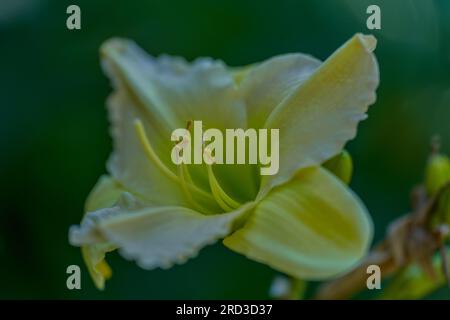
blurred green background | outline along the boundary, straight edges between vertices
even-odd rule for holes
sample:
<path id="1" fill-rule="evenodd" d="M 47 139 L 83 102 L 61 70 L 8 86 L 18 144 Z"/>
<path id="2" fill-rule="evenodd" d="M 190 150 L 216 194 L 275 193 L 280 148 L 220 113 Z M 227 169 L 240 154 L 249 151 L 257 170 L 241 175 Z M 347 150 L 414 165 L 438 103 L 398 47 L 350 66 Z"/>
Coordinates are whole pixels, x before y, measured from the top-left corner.
<path id="1" fill-rule="evenodd" d="M 388 221 L 408 211 L 410 189 L 422 179 L 430 138 L 434 134 L 441 134 L 444 151 L 450 152 L 450 1 L 397 0 L 247 1 L 238 0 L 118 1 L 96 0 L 57 1 L 25 0 L 1 0 L 0 5 L 0 198 L 0 298 L 267 298 L 274 271 L 227 250 L 220 244 L 204 248 L 197 259 L 167 271 L 145 271 L 114 253 L 109 259 L 115 273 L 103 293 L 95 289 L 83 264 L 79 250 L 68 245 L 68 227 L 80 221 L 86 196 L 105 169 L 105 162 L 111 149 L 105 105 L 105 100 L 111 89 L 99 66 L 98 49 L 102 42 L 112 36 L 130 37 L 153 55 L 167 53 L 193 59 L 199 56 L 210 56 L 221 59 L 230 65 L 243 65 L 288 52 L 307 52 L 323 60 L 356 32 L 374 33 L 379 41 L 376 53 L 380 64 L 381 78 L 377 103 L 370 108 L 369 118 L 360 125 L 357 139 L 349 143 L 348 148 L 354 157 L 355 173 L 352 186 L 369 208 L 375 222 L 377 239 L 382 238 Z M 382 30 L 372 32 L 366 29 L 366 9 L 369 4 L 378 4 L 382 11 Z M 66 7 L 71 4 L 79 5 L 82 12 L 82 30 L 69 32 L 66 27 Z M 72 264 L 82 265 L 82 290 L 66 290 L 66 267 Z M 435 298 L 450 298 L 449 290 L 442 289 L 431 296 Z"/>

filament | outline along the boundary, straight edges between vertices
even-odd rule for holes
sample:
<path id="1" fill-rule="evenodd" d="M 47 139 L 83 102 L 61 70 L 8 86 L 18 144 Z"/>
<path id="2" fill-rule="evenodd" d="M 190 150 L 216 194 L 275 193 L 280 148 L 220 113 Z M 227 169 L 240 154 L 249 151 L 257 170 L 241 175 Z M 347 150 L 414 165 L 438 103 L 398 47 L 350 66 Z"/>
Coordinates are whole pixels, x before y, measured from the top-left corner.
<path id="1" fill-rule="evenodd" d="M 137 133 L 139 139 L 141 143 L 144 148 L 145 153 L 149 160 L 155 164 L 166 176 L 175 181 L 178 182 L 178 177 L 168 168 L 164 164 L 157 155 L 153 149 L 147 137 L 141 120 L 137 119 L 134 122 L 134 126 Z"/>
<path id="2" fill-rule="evenodd" d="M 208 176 L 209 182 L 213 196 L 214 198 L 221 208 L 227 211 L 231 211 L 241 206 L 241 204 L 230 197 L 222 188 L 216 178 L 213 171 L 212 166 L 213 165 L 207 165 Z"/>

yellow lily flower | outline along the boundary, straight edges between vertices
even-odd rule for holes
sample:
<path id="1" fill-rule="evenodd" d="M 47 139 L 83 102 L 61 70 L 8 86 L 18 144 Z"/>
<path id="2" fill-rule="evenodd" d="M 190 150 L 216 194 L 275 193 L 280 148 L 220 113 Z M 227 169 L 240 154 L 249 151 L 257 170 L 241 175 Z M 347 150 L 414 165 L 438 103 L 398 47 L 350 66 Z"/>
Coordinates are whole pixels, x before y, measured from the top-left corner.
<path id="1" fill-rule="evenodd" d="M 108 101 L 114 150 L 107 164 L 109 174 L 101 178 L 87 199 L 85 216 L 79 226 L 72 226 L 69 233 L 70 244 L 81 247 L 89 271 L 97 287 L 102 289 L 111 271 L 105 260 L 105 253 L 118 248 L 120 254 L 145 269 L 166 268 L 195 256 L 202 247 L 221 239 L 228 248 L 296 278 L 316 280 L 338 275 L 353 267 L 366 252 L 372 237 L 372 223 L 365 207 L 354 193 L 334 175 L 320 165 L 342 151 L 344 144 L 355 136 L 359 121 L 365 119 L 368 106 L 374 102 L 379 78 L 377 62 L 372 52 L 376 44 L 375 37 L 356 34 L 324 62 L 303 54 L 289 54 L 277 56 L 261 63 L 241 68 L 228 68 L 222 62 L 204 58 L 188 63 L 182 59 L 165 56 L 154 59 L 129 40 L 111 39 L 101 47 L 102 64 L 114 87 L 114 92 Z M 199 119 L 206 128 L 274 128 L 279 129 L 279 172 L 271 176 L 260 176 L 254 165 L 175 165 L 171 160 L 171 132 Z"/>

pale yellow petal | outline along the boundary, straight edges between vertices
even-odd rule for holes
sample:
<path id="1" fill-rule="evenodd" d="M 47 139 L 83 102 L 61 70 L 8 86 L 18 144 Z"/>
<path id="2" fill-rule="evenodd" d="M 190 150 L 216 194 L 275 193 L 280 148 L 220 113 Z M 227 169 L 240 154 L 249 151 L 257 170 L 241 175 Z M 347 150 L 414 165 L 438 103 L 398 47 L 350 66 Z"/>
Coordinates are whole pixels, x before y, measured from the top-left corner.
<path id="1" fill-rule="evenodd" d="M 263 190 L 267 191 L 270 187 L 288 181 L 299 169 L 319 164 L 338 153 L 343 147 L 346 142 L 355 136 L 358 123 L 365 118 L 367 109 L 376 99 L 375 91 L 378 85 L 379 77 L 378 67 L 375 57 L 372 53 L 377 42 L 374 37 L 357 34 L 340 48 L 317 69 L 307 80 L 303 82 L 284 100 L 273 110 L 266 122 L 265 127 L 279 129 L 280 159 L 280 169 L 277 175 L 264 177 Z"/>
<path id="2" fill-rule="evenodd" d="M 88 196 L 85 205 L 85 211 L 88 212 L 94 211 L 103 208 L 112 207 L 117 201 L 120 197 L 120 195 L 126 191 L 116 180 L 109 176 L 102 175 Z"/>
<path id="3" fill-rule="evenodd" d="M 81 222 L 80 226 L 71 226 L 69 230 L 69 241 L 71 245 L 77 246 L 81 247 L 82 256 L 92 280 L 98 289 L 103 290 L 105 285 L 105 281 L 111 276 L 111 271 L 105 259 L 106 253 L 115 250 L 116 246 L 111 243 L 96 229 L 97 220 L 105 219 L 118 213 L 119 209 L 116 207 L 109 208 L 101 209 L 86 214 Z M 102 190 L 97 190 L 98 199 L 106 199 L 104 194 L 109 193 L 106 188 Z M 91 204 L 95 204 L 95 199 L 91 199 Z M 112 201 L 116 203 L 117 199 Z"/>
<path id="4" fill-rule="evenodd" d="M 244 68 L 239 75 L 242 79 L 240 83 L 240 88 L 245 100 L 247 109 L 248 127 L 253 128 L 261 128 L 269 115 L 275 108 L 319 67 L 321 63 L 319 60 L 307 55 L 297 53 L 295 54 L 287 54 L 274 57 L 262 63 L 252 67 L 250 70 Z"/>
<path id="5" fill-rule="evenodd" d="M 246 111 L 231 74 L 222 62 L 206 58 L 197 59 L 190 64 L 180 58 L 165 56 L 156 59 L 148 55 L 133 42 L 125 39 L 111 39 L 103 44 L 101 50 L 102 62 L 105 71 L 111 79 L 116 91 L 109 100 L 109 107 L 115 151 L 109 164 L 110 172 L 128 188 L 145 195 L 160 204 L 184 206 L 179 187 L 174 187 L 171 182 L 161 175 L 158 168 L 146 168 L 146 160 L 139 145 L 135 143 L 134 131 L 129 128 L 135 118 L 141 120 L 156 154 L 170 171 L 177 173 L 170 156 L 174 144 L 171 140 L 171 132 L 178 128 L 185 128 L 189 122 L 202 121 L 203 129 L 216 128 L 223 131 L 227 128 L 244 128 L 246 124 Z M 204 186 L 207 179 L 206 170 L 199 170 L 199 166 L 189 166 L 195 183 Z M 155 188 L 160 190 L 156 198 L 148 196 L 154 194 Z M 166 197 L 172 197 L 175 201 L 170 202 Z M 165 191 L 172 189 L 172 193 Z"/>
<path id="6" fill-rule="evenodd" d="M 85 245 L 81 247 L 82 256 L 92 280 L 98 289 L 103 290 L 105 285 L 105 281 L 111 277 L 112 272 L 105 259 L 106 253 L 115 249 L 115 247 L 101 238 L 93 237 L 99 243 L 91 245 Z M 100 178 L 87 198 L 85 205 L 85 211 L 90 212 L 106 208 L 112 207 L 117 204 L 121 196 L 126 192 L 120 184 L 112 177 L 105 175 L 100 177 Z"/>
<path id="7" fill-rule="evenodd" d="M 365 208 L 358 198 L 339 180 L 326 170 L 318 167 L 301 170 L 290 182 L 274 189 L 256 206 L 254 212 L 243 227 L 225 239 L 224 244 L 231 249 L 259 262 L 267 264 L 275 269 L 297 278 L 316 280 L 335 276 L 348 270 L 352 267 L 364 256 L 372 238 L 372 225 L 371 220 Z"/>
<path id="8" fill-rule="evenodd" d="M 70 242 L 74 245 L 82 245 L 91 247 L 105 242 L 114 245 L 125 258 L 136 261 L 139 266 L 146 269 L 161 268 L 168 268 L 175 264 L 183 263 L 188 259 L 197 255 L 200 249 L 227 235 L 236 227 L 241 224 L 245 216 L 252 209 L 252 204 L 248 204 L 232 212 L 216 215 L 206 216 L 187 208 L 179 207 L 146 207 L 124 208 L 116 207 L 98 211 L 87 214 L 81 225 L 72 227 L 70 231 Z"/>
<path id="9" fill-rule="evenodd" d="M 148 140 L 153 144 L 152 136 L 150 136 L 152 125 L 144 115 L 142 111 L 124 91 L 118 91 L 109 98 L 108 105 L 110 115 L 111 127 L 111 131 L 113 139 L 114 150 L 108 162 L 108 170 L 113 177 L 121 183 L 126 190 L 138 195 L 149 203 L 163 205 L 188 205 L 180 185 L 176 178 L 175 169 L 175 165 L 166 160 L 169 171 L 173 170 L 172 176 L 169 176 L 155 164 L 155 162 L 147 156 L 145 147 L 137 134 L 134 123 L 136 119 L 142 121 L 145 131 L 148 132 Z M 170 147 L 165 152 L 159 152 L 158 156 L 164 163 L 164 157 L 170 157 Z M 165 150 L 165 148 L 154 148 L 155 152 Z M 170 146 L 170 140 L 166 144 Z"/>
<path id="10" fill-rule="evenodd" d="M 115 247 L 108 243 L 99 243 L 99 244 L 84 246 L 81 248 L 82 256 L 87 268 L 90 275 L 95 285 L 98 289 L 103 290 L 105 286 L 105 280 L 107 280 L 112 276 L 112 272 L 108 264 L 106 263 L 105 258 L 106 253 L 111 251 L 115 249 Z"/>
<path id="11" fill-rule="evenodd" d="M 245 109 L 237 91 L 231 74 L 222 62 L 207 58 L 200 58 L 189 64 L 182 59 L 165 56 L 155 59 L 148 55 L 132 41 L 123 39 L 111 39 L 103 44 L 101 51 L 105 70 L 111 77 L 117 88 L 125 90 L 137 100 L 149 112 L 149 116 L 163 123 L 171 131 L 177 128 L 184 128 L 188 121 L 202 120 L 206 128 L 218 128 L 218 129 L 243 127 L 246 123 Z M 167 141 L 170 142 L 170 135 L 167 135 Z"/>

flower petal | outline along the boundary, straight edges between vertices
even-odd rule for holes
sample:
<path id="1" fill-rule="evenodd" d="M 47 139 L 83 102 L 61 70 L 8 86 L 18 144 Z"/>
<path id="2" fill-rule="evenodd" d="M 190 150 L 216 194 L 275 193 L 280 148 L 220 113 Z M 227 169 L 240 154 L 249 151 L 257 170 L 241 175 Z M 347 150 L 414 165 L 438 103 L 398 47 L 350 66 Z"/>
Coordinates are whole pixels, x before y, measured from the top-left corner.
<path id="1" fill-rule="evenodd" d="M 240 88 L 244 95 L 247 109 L 248 127 L 253 128 L 261 128 L 274 108 L 304 81 L 320 66 L 321 62 L 313 57 L 302 54 L 286 54 L 274 57 L 256 66 L 253 66 L 249 71 L 245 69 L 236 75 L 243 78 L 240 84 Z"/>
<path id="2" fill-rule="evenodd" d="M 245 255 L 251 259 L 264 263 L 280 271 L 301 279 L 321 279 L 339 274 L 354 266 L 365 253 L 370 243 L 372 236 L 372 224 L 365 208 L 356 196 L 340 181 L 333 175 L 321 167 L 313 167 L 301 171 L 288 183 L 272 190 L 256 207 L 254 212 L 243 227 L 225 239 L 224 244 L 231 249 Z"/>
<path id="3" fill-rule="evenodd" d="M 173 194 L 180 194 L 179 188 L 171 186 L 170 182 L 166 183 L 167 178 L 161 180 L 157 168 L 145 168 L 145 173 L 141 174 L 146 158 L 141 156 L 142 150 L 133 147 L 134 130 L 128 130 L 134 117 L 142 121 L 150 141 L 156 153 L 161 160 L 171 171 L 176 172 L 170 156 L 173 145 L 171 134 L 174 129 L 186 127 L 189 121 L 201 120 L 204 128 L 216 128 L 223 131 L 227 128 L 244 128 L 246 124 L 246 111 L 231 74 L 222 62 L 204 58 L 199 59 L 190 64 L 182 59 L 165 56 L 156 59 L 148 55 L 132 41 L 121 39 L 112 39 L 103 44 L 101 53 L 104 69 L 111 79 L 116 90 L 109 103 L 114 141 L 117 150 L 111 159 L 109 166 L 111 173 L 127 187 L 146 195 L 155 194 L 159 204 L 186 206 L 180 198 L 164 190 L 174 189 Z M 198 166 L 189 166 L 195 182 L 201 185 L 207 180 L 206 171 Z M 158 195 L 169 195 L 178 201 L 168 203 L 166 198 Z M 155 188 L 160 189 L 160 181 L 164 182 L 160 193 L 152 193 Z"/>
<path id="4" fill-rule="evenodd" d="M 82 246 L 81 250 L 82 252 L 83 259 L 88 269 L 90 275 L 95 285 L 98 289 L 103 290 L 105 286 L 105 280 L 108 280 L 112 274 L 111 270 L 105 260 L 105 254 L 116 249 L 114 246 L 107 242 L 98 243 L 98 244 Z"/>
<path id="5" fill-rule="evenodd" d="M 265 124 L 265 127 L 279 129 L 279 139 L 280 169 L 277 175 L 264 177 L 263 184 L 266 192 L 270 186 L 278 185 L 289 180 L 299 169 L 319 164 L 337 154 L 343 147 L 346 142 L 355 136 L 358 122 L 366 118 L 367 107 L 376 100 L 375 91 L 379 81 L 378 65 L 372 52 L 377 44 L 374 37 L 357 34 L 340 48 L 317 69 L 307 80 L 303 82 L 284 100 L 273 110 Z"/>
<path id="6" fill-rule="evenodd" d="M 104 290 L 105 280 L 111 276 L 111 271 L 105 260 L 105 254 L 115 249 L 110 243 L 97 239 L 99 242 L 98 244 L 82 246 L 81 250 L 83 259 L 90 275 L 94 283 L 99 290 Z M 86 200 L 85 208 L 86 212 L 89 212 L 114 206 L 120 197 L 125 191 L 117 181 L 110 177 L 105 175 L 100 178 Z M 73 236 L 69 230 L 69 238 Z M 96 239 L 95 235 L 93 238 Z"/>
<path id="7" fill-rule="evenodd" d="M 119 206 L 88 213 L 79 227 L 75 226 L 70 229 L 70 242 L 74 245 L 96 246 L 100 243 L 110 243 L 119 249 L 120 254 L 128 259 L 136 261 L 139 266 L 146 269 L 160 268 L 168 268 L 177 263 L 184 263 L 187 259 L 196 255 L 201 248 L 228 234 L 252 208 L 252 204 L 248 204 L 235 211 L 218 215 L 206 216 L 187 208 L 179 207 L 147 207 L 131 206 L 127 208 Z"/>
<path id="8" fill-rule="evenodd" d="M 119 91 L 112 95 L 108 102 L 108 106 L 110 114 L 111 132 L 113 138 L 114 150 L 107 164 L 109 173 L 123 185 L 126 190 L 140 196 L 140 198 L 145 199 L 149 204 L 168 205 L 188 205 L 175 174 L 173 174 L 174 178 L 169 176 L 154 163 L 154 160 L 148 158 L 146 154 L 145 148 L 136 131 L 135 126 L 135 119 L 141 120 L 145 129 L 151 132 L 152 126 L 151 122 L 146 120 L 142 111 L 125 92 Z M 170 148 L 168 151 L 157 156 L 170 155 Z"/>
<path id="9" fill-rule="evenodd" d="M 240 99 L 232 77 L 222 62 L 206 58 L 197 59 L 190 65 L 180 58 L 173 58 L 165 55 L 156 60 L 142 51 L 134 42 L 123 39 L 112 39 L 103 44 L 101 51 L 105 70 L 112 79 L 116 87 L 127 90 L 129 94 L 134 96 L 148 111 L 150 116 L 165 124 L 171 133 L 175 128 L 184 128 L 188 121 L 202 120 L 205 127 L 222 129 L 244 127 L 246 123 L 245 107 Z M 170 142 L 170 135 L 166 135 L 167 141 Z"/>
<path id="10" fill-rule="evenodd" d="M 109 176 L 102 175 L 88 196 L 85 206 L 85 211 L 88 212 L 94 211 L 103 208 L 112 207 L 117 201 L 120 197 L 120 195 L 126 191 L 123 188 L 116 180 Z"/>

